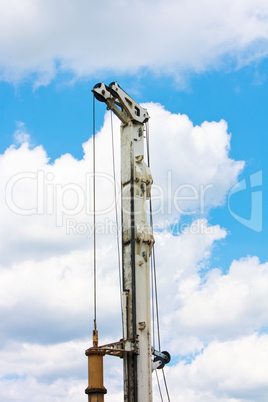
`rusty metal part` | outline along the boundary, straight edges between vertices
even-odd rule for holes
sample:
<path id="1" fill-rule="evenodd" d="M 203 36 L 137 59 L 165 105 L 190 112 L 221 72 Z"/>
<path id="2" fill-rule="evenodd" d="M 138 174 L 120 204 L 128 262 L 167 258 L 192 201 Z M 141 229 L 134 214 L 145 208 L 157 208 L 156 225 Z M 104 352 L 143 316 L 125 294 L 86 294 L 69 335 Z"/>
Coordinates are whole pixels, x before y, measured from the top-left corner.
<path id="1" fill-rule="evenodd" d="M 108 355 L 116 356 L 122 358 L 123 358 L 124 354 L 127 353 L 131 353 L 138 354 L 138 341 L 128 340 L 129 339 L 125 340 L 121 340 L 118 342 L 107 344 L 100 346 L 94 345 L 94 341 L 93 344 L 94 346 L 86 350 L 85 353 L 88 356 L 93 354 Z"/>
<path id="2" fill-rule="evenodd" d="M 88 402 L 104 402 L 104 395 L 107 391 L 103 384 L 103 357 L 106 353 L 98 348 L 98 331 L 94 329 L 93 334 L 93 344 L 94 346 L 86 351 L 86 355 L 88 356 L 88 386 L 85 391 L 88 396 Z"/>

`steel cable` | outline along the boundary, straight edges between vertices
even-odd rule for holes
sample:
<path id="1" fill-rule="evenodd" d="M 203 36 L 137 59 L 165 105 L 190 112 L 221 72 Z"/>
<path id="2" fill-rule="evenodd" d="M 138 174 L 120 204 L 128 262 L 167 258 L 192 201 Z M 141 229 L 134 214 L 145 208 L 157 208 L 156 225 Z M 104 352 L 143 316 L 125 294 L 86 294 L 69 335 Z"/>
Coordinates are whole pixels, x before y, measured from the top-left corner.
<path id="1" fill-rule="evenodd" d="M 167 395 L 168 401 L 170 402 L 170 398 L 169 394 L 168 387 L 165 374 L 164 368 L 163 367 L 162 371 L 164 382 Z"/>
<path id="2" fill-rule="evenodd" d="M 98 329 L 97 328 L 97 287 L 96 266 L 96 176 L 96 160 L 95 156 L 96 152 L 95 139 L 96 132 L 95 123 L 95 98 L 93 93 L 93 250 L 94 266 L 93 270 L 94 292 L 94 330 Z"/>
<path id="3" fill-rule="evenodd" d="M 152 259 L 153 273 L 152 280 L 154 288 L 155 299 L 156 313 L 157 328 L 158 338 L 158 343 L 159 351 L 161 351 L 160 327 L 159 312 L 158 302 L 157 281 L 156 269 L 155 252 L 154 243 L 153 245 L 152 250 Z M 150 166 L 150 161 L 149 140 L 149 125 L 147 121 L 146 126 L 146 134 L 147 154 L 147 162 L 149 168 Z M 149 201 L 150 213 L 150 225 L 153 231 L 153 223 L 152 208 L 152 204 L 151 193 L 150 195 Z"/>
<path id="4" fill-rule="evenodd" d="M 119 274 L 120 294 L 121 313 L 122 323 L 122 331 L 124 327 L 123 324 L 123 317 L 122 312 L 123 314 L 122 297 L 122 276 L 121 269 L 120 246 L 120 241 L 119 243 L 120 236 L 119 227 L 118 208 L 117 193 L 116 188 L 116 184 L 115 163 L 115 157 L 114 140 L 113 119 L 113 115 L 111 110 L 110 114 L 111 118 L 111 128 L 112 148 L 113 172 L 114 186 L 115 209 L 116 221 L 116 230 L 117 244 L 118 264 Z M 123 338 L 125 334 L 123 334 Z"/>
<path id="5" fill-rule="evenodd" d="M 155 370 L 157 381 L 159 392 L 161 400 L 163 402 L 163 396 L 162 395 L 160 383 L 158 375 L 157 370 Z"/>
<path id="6" fill-rule="evenodd" d="M 158 341 L 159 351 L 161 351 L 160 327 L 159 312 L 158 298 L 157 281 L 156 269 L 155 250 L 154 245 L 153 244 L 152 251 L 152 255 L 151 259 L 152 263 L 152 270 L 153 272 L 152 279 L 154 290 L 153 292 L 152 290 L 152 299 L 154 294 L 155 296 L 155 305 L 156 315 L 157 327 Z M 147 121 L 146 126 L 146 133 L 147 155 L 148 167 L 150 167 L 149 134 L 149 125 Z M 164 370 L 164 368 L 163 367 L 162 371 L 165 388 L 168 400 L 170 402 L 170 399 L 168 387 Z M 150 195 L 149 201 L 150 205 L 150 225 L 153 231 L 153 229 L 152 203 L 151 194 Z M 158 374 L 156 373 L 158 384 L 161 400 L 163 401 L 160 384 L 158 376 Z M 153 308 L 153 317 L 154 315 L 154 306 Z M 153 327 L 154 325 L 154 317 L 153 319 Z M 154 300 L 153 299 L 152 304 L 154 304 Z M 153 330 L 153 335 L 154 333 L 154 328 Z"/>

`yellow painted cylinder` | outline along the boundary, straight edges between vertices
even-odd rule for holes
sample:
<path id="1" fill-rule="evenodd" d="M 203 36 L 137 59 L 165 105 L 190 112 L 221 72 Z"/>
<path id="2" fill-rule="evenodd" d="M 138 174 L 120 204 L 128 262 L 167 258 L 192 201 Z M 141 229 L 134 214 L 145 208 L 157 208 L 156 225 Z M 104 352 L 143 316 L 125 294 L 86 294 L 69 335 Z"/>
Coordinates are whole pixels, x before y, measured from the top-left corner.
<path id="1" fill-rule="evenodd" d="M 86 354 L 88 357 L 88 386 L 85 391 L 88 396 L 88 402 L 104 402 L 104 395 L 107 391 L 103 384 L 103 360 L 104 352 L 100 350 L 96 350 L 92 349 L 87 349 Z"/>

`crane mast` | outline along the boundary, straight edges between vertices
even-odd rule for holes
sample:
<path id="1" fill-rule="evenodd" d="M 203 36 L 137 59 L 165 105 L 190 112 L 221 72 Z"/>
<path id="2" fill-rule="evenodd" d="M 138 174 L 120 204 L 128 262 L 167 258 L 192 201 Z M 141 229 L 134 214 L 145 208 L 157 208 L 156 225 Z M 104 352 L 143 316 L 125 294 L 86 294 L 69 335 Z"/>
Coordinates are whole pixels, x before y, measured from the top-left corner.
<path id="1" fill-rule="evenodd" d="M 144 144 L 145 124 L 149 118 L 148 112 L 136 102 L 115 82 L 107 86 L 103 83 L 96 84 L 93 89 L 94 97 L 102 102 L 106 103 L 108 109 L 112 110 L 121 121 L 121 199 L 122 221 L 122 282 L 123 337 L 120 341 L 108 345 L 98 346 L 97 331 L 93 330 L 93 347 L 85 351 L 89 359 L 89 376 L 92 376 L 92 365 L 94 365 L 94 356 L 100 359 L 106 354 L 123 357 L 124 375 L 124 402 L 152 402 L 152 364 L 157 368 L 169 361 L 167 356 L 153 350 L 151 345 L 151 316 L 150 293 L 150 269 L 149 262 L 154 239 L 152 229 L 147 222 L 146 211 L 146 201 L 150 196 L 152 181 L 151 171 L 144 161 Z M 90 402 L 104 401 L 103 395 L 106 391 L 101 382 L 99 386 L 90 382 L 86 392 Z M 156 363 L 152 363 L 152 353 L 156 356 Z"/>
<path id="2" fill-rule="evenodd" d="M 139 401 L 148 402 L 152 400 L 151 361 L 150 296 L 150 277 L 149 262 L 153 241 L 153 236 L 151 228 L 147 223 L 146 214 L 146 201 L 149 197 L 152 181 L 151 173 L 144 161 L 144 124 L 130 119 L 129 123 L 121 123 L 121 161 L 122 223 L 123 279 L 123 338 L 132 340 L 136 348 L 137 353 L 126 353 L 124 360 L 124 388 L 125 400 L 130 402 Z M 147 114 L 142 111 L 142 115 Z"/>

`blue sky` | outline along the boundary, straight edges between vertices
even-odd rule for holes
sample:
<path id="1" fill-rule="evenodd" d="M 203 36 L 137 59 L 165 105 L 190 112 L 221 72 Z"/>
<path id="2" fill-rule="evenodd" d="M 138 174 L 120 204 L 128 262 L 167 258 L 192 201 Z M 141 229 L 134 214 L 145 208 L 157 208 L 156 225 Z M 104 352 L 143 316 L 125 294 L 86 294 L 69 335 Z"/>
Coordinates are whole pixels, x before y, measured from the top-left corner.
<path id="1" fill-rule="evenodd" d="M 161 211 L 154 218 L 162 227 L 156 234 L 156 245 L 162 342 L 173 358 L 167 375 L 172 402 L 262 402 L 267 400 L 268 304 L 267 222 L 268 42 L 268 7 L 265 1 L 220 0 L 217 4 L 207 0 L 154 2 L 119 0 L 103 4 L 83 1 L 13 1 L 0 3 L 0 190 L 1 229 L 0 234 L 0 315 L 2 323 L 0 357 L 0 400 L 5 401 L 83 401 L 87 372 L 84 350 L 90 346 L 92 325 L 92 246 L 90 205 L 91 185 L 87 178 L 92 168 L 92 88 L 98 82 L 116 82 L 138 102 L 146 104 L 150 115 L 150 137 L 155 195 L 161 190 Z M 110 225 L 114 220 L 114 212 L 109 209 L 112 193 L 109 181 L 99 179 L 97 199 L 103 211 L 98 219 L 101 231 L 98 241 L 99 295 L 99 329 L 102 342 L 115 341 L 120 335 L 120 316 L 115 238 Z M 103 104 L 96 102 L 96 114 L 98 171 L 106 178 L 112 174 L 110 147 L 111 136 L 110 119 Z M 172 196 L 184 186 L 184 197 L 209 185 L 203 213 L 200 202 L 184 201 L 185 214 L 173 206 L 168 214 L 167 207 L 171 202 L 167 180 L 169 173 L 172 178 Z M 107 359 L 105 375 L 108 402 L 122 401 L 121 364 Z M 117 167 L 119 172 L 119 122 L 114 118 Z M 155 388 L 155 401 L 160 400 Z"/>

